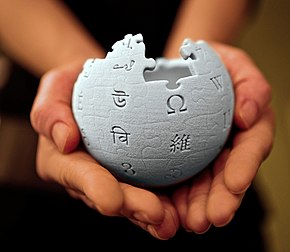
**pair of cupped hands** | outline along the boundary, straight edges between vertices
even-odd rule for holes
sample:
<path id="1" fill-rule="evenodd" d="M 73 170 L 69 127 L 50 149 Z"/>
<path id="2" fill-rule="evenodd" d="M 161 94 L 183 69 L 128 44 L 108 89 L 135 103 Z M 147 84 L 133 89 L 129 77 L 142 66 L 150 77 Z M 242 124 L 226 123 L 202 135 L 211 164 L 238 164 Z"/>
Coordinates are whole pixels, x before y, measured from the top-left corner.
<path id="1" fill-rule="evenodd" d="M 248 54 L 239 48 L 219 43 L 211 43 L 212 46 L 220 56 L 231 76 L 235 94 L 235 103 L 233 133 L 229 142 L 211 165 L 189 180 L 169 190 L 151 190 L 140 188 L 118 181 L 108 170 L 103 167 L 80 146 L 81 136 L 72 112 L 71 102 L 74 83 L 82 69 L 84 62 L 79 60 L 53 69 L 42 76 L 39 87 L 31 112 L 31 122 L 33 127 L 39 134 L 39 140 L 36 159 L 38 175 L 45 181 L 53 181 L 63 186 L 72 197 L 80 199 L 90 207 L 107 216 L 123 216 L 150 233 L 154 237 L 164 240 L 173 237 L 179 228 L 183 228 L 200 234 L 205 232 L 212 226 L 221 227 L 227 225 L 233 218 L 240 205 L 247 190 L 254 180 L 259 169 L 264 161 L 269 155 L 273 145 L 275 130 L 274 114 L 271 105 L 271 87 L 263 74 Z"/>

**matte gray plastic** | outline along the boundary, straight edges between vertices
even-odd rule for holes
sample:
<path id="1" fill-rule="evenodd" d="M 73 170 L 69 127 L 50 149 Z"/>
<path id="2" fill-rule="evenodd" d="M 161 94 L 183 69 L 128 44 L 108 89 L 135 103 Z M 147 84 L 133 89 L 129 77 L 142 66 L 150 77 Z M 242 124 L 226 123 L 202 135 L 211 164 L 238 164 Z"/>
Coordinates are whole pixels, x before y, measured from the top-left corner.
<path id="1" fill-rule="evenodd" d="M 234 108 L 234 94 L 231 79 L 227 70 L 217 53 L 204 41 L 193 42 L 186 38 L 180 48 L 180 58 L 171 60 L 164 58 L 151 59 L 145 57 L 145 45 L 141 34 L 133 35 L 128 33 L 123 40 L 117 41 L 104 59 L 88 59 L 85 63 L 82 71 L 78 77 L 73 90 L 72 106 L 75 118 L 80 130 L 84 144 L 90 154 L 119 180 L 140 187 L 165 187 L 185 181 L 203 170 L 217 157 L 228 138 L 232 124 Z"/>

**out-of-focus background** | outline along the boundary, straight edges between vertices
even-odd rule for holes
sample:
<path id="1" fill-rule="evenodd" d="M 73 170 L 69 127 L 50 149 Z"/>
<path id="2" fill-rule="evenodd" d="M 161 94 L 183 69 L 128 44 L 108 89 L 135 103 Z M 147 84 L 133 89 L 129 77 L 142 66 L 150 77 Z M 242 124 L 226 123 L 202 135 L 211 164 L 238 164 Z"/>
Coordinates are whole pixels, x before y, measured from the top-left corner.
<path id="1" fill-rule="evenodd" d="M 247 30 L 239 43 L 255 60 L 257 64 L 271 84 L 273 91 L 273 105 L 276 115 L 276 137 L 273 150 L 271 154 L 259 171 L 257 179 L 257 183 L 268 209 L 268 215 L 265 225 L 265 233 L 268 237 L 269 245 L 273 252 L 283 252 L 290 251 L 290 1 L 286 0 L 262 0 L 260 9 L 257 18 L 251 28 Z"/>
<path id="2" fill-rule="evenodd" d="M 263 164 L 257 176 L 255 183 L 256 183 L 267 209 L 267 214 L 264 226 L 264 233 L 267 238 L 269 252 L 285 252 L 290 251 L 290 131 L 290 16 L 290 0 L 262 0 L 261 5 L 256 18 L 250 28 L 246 30 L 237 45 L 241 47 L 250 54 L 271 84 L 273 91 L 273 105 L 276 115 L 276 136 L 273 149 L 269 157 Z M 33 131 L 27 118 L 16 116 L 12 116 L 2 115 L 2 123 L 0 127 L 0 185 L 7 185 L 20 184 L 29 187 L 43 188 L 47 186 L 38 179 L 36 172 L 26 173 L 26 167 L 34 167 L 35 163 L 35 156 L 37 137 Z M 0 57 L 0 89 L 1 83 L 5 83 L 5 70 L 8 65 L 6 61 Z M 12 204 L 15 204 L 15 213 L 8 214 L 17 216 L 17 211 L 21 211 L 21 202 L 17 202 L 17 199 L 11 199 Z M 48 185 L 46 189 L 51 190 L 58 189 L 53 186 Z M 1 206 L 1 214 L 5 213 L 5 206 Z M 0 216 L 1 221 L 5 220 L 5 216 Z"/>

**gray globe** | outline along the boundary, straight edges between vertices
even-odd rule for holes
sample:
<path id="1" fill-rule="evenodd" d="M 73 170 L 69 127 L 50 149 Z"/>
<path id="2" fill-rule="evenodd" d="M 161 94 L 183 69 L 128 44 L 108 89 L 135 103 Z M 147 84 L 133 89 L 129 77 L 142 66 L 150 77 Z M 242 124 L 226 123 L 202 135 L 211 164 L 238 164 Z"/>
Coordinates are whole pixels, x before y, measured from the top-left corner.
<path id="1" fill-rule="evenodd" d="M 234 95 L 232 83 L 229 73 L 217 53 L 204 41 L 193 42 L 186 38 L 180 48 L 180 58 L 171 60 L 165 58 L 149 59 L 145 57 L 145 45 L 141 34 L 133 35 L 128 33 L 123 40 L 117 41 L 104 59 L 87 59 L 74 87 L 72 101 L 72 107 L 75 118 L 80 130 L 84 144 L 87 150 L 100 164 L 106 168 L 119 180 L 139 187 L 154 188 L 170 186 L 187 180 L 208 167 L 221 151 L 228 138 L 232 126 L 234 107 Z"/>

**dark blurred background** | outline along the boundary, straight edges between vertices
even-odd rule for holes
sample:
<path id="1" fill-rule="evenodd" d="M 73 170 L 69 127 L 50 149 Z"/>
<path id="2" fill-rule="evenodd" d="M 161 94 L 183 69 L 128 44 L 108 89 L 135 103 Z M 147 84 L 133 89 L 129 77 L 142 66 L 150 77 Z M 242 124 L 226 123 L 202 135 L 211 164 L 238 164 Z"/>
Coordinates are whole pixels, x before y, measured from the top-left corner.
<path id="1" fill-rule="evenodd" d="M 264 225 L 264 233 L 267 239 L 270 252 L 283 252 L 290 251 L 290 159 L 290 85 L 290 0 L 262 0 L 258 14 L 251 27 L 245 31 L 237 45 L 241 47 L 250 54 L 269 81 L 273 89 L 273 105 L 276 115 L 277 126 L 276 131 L 276 137 L 273 150 L 268 159 L 262 165 L 255 182 L 265 204 L 267 213 Z M 28 117 L 16 112 L 17 108 L 12 107 L 8 113 L 1 114 L 0 135 L 0 190 L 6 188 L 20 187 L 24 190 L 31 191 L 31 189 L 44 190 L 51 193 L 54 198 L 56 193 L 64 193 L 60 187 L 42 182 L 37 176 L 34 169 L 37 139 L 37 135 L 33 132 Z M 22 217 L 26 202 L 21 198 L 2 198 L 8 194 L 0 193 L 1 206 L 0 211 L 0 234 L 5 233 L 4 226 Z M 0 89 L 5 83 L 10 64 L 0 55 Z M 33 94 L 33 87 L 23 84 L 23 89 L 12 95 L 16 105 L 22 99 L 26 99 L 25 93 Z M 7 105 L 6 99 L 0 101 L 2 107 Z M 5 92 L 11 93 L 15 92 L 12 87 Z M 18 109 L 23 110 L 29 109 L 30 103 L 26 103 L 28 107 Z M 5 206 L 10 203 L 10 208 Z"/>

